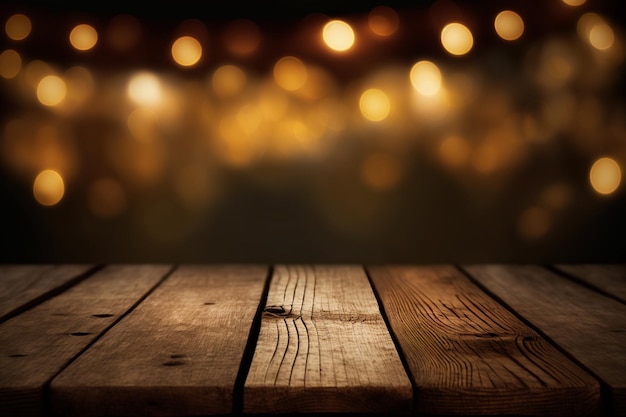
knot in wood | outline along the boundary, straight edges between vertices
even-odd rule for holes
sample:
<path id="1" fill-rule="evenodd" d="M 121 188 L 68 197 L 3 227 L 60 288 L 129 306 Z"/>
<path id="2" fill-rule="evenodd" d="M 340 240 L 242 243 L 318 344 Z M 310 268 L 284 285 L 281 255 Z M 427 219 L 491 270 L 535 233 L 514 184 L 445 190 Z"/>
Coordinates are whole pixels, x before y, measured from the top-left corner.
<path id="1" fill-rule="evenodd" d="M 269 317 L 284 319 L 291 318 L 295 320 L 301 316 L 295 315 L 288 311 L 282 306 L 266 306 L 264 309 L 264 316 Z"/>

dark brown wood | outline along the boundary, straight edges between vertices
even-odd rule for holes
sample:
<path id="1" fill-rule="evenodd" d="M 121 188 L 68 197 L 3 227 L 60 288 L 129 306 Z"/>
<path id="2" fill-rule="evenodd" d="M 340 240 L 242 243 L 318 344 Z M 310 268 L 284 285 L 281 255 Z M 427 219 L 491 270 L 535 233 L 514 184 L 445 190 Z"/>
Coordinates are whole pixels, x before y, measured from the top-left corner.
<path id="1" fill-rule="evenodd" d="M 27 311 L 0 324 L 0 414 L 12 416 L 32 416 L 44 414 L 43 390 L 45 385 L 86 347 L 160 281 L 170 268 L 169 266 L 133 265 L 115 265 L 106 267 L 57 296 L 47 300 Z"/>
<path id="2" fill-rule="evenodd" d="M 578 367 L 534 331 L 473 284 L 453 266 L 378 266 L 368 268 L 373 283 L 415 381 L 417 393 L 416 406 L 419 413 L 435 415 L 489 415 L 498 414 L 544 416 L 580 416 L 597 415 L 600 411 L 600 388 L 597 381 Z"/>
<path id="3" fill-rule="evenodd" d="M 75 282 L 92 269 L 92 265 L 1 265 L 0 270 L 0 323 L 33 305 L 45 299 Z"/>
<path id="4" fill-rule="evenodd" d="M 596 292 L 537 265 L 472 265 L 465 268 L 477 281 L 537 328 L 608 385 L 610 392 L 610 407 L 616 416 L 626 416 L 626 305 Z"/>
<path id="5" fill-rule="evenodd" d="M 584 282 L 589 285 L 598 289 L 616 298 L 625 303 L 626 303 L 626 265 L 622 264 L 558 264 L 554 266 L 559 270 Z"/>
<path id="6" fill-rule="evenodd" d="M 154 416 L 227 414 L 233 412 L 233 390 L 253 321 L 261 300 L 269 267 L 252 265 L 230 266 L 188 266 L 180 267 L 140 305 L 59 375 L 51 384 L 51 398 L 53 409 L 62 416 L 133 415 L 137 416 L 150 415 Z"/>
<path id="7" fill-rule="evenodd" d="M 244 388 L 244 412 L 251 413 L 391 413 L 410 413 L 412 409 L 412 387 L 378 307 L 376 299 L 363 268 L 359 266 L 324 266 L 278 265 L 275 270 L 261 324 L 260 334 Z"/>

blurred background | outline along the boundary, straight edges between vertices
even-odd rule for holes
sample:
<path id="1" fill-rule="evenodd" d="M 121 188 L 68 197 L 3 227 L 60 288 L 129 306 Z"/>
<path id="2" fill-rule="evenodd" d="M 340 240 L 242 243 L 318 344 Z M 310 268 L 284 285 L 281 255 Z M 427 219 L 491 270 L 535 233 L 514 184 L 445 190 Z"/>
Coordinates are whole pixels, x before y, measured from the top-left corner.
<path id="1" fill-rule="evenodd" d="M 69 7 L 46 1 L 2 2 L 0 58 L 0 260 L 4 262 L 347 262 L 370 263 L 508 262 L 626 262 L 626 192 L 622 177 L 626 164 L 625 21 L 615 0 L 526 0 L 375 2 L 307 1 L 231 2 L 87 2 Z"/>

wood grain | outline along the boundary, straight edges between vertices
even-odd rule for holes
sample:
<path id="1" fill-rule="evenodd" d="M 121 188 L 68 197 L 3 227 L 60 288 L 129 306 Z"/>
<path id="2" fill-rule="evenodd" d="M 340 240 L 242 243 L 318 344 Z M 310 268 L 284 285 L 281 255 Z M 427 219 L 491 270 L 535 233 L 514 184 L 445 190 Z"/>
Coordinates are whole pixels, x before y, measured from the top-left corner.
<path id="1" fill-rule="evenodd" d="M 467 271 L 482 285 L 508 305 L 581 363 L 609 386 L 611 398 L 607 398 L 614 414 L 620 416 L 626 416 L 626 305 L 607 297 L 558 275 L 542 267 L 534 265 L 473 265 L 465 267 Z"/>
<path id="2" fill-rule="evenodd" d="M 363 268 L 349 265 L 323 266 L 278 265 L 275 269 L 261 323 L 260 333 L 253 359 L 244 387 L 244 413 L 336 413 L 340 412 L 363 413 L 410 413 L 412 408 L 412 387 L 381 314 L 375 297 Z"/>
<path id="3" fill-rule="evenodd" d="M 0 323 L 22 311 L 44 300 L 50 296 L 74 283 L 94 267 L 90 265 L 21 265 L 0 265 Z"/>
<path id="4" fill-rule="evenodd" d="M 30 415 L 44 415 L 44 387 L 55 375 L 115 321 L 130 308 L 168 272 L 170 266 L 128 265 L 112 265 L 101 270 L 61 294 L 42 303 L 0 325 L 0 414 L 9 416 Z"/>
<path id="5" fill-rule="evenodd" d="M 227 414 L 233 411 L 233 390 L 252 324 L 260 303 L 269 269 L 264 266 L 218 266 L 186 265 L 179 268 L 137 308 L 59 375 L 51 384 L 51 399 L 53 408 L 57 414 L 66 416 L 77 415 L 150 415 L 154 416 Z"/>
<path id="6" fill-rule="evenodd" d="M 597 415 L 600 411 L 598 382 L 583 371 L 503 307 L 484 293 L 455 268 L 450 266 L 436 265 L 432 266 L 379 266 L 367 268 L 415 382 L 417 395 L 416 404 L 418 413 L 434 415 L 491 415 L 578 416 Z"/>
<path id="7" fill-rule="evenodd" d="M 556 268 L 584 282 L 589 285 L 598 289 L 626 303 L 626 265 L 622 264 L 556 264 Z"/>

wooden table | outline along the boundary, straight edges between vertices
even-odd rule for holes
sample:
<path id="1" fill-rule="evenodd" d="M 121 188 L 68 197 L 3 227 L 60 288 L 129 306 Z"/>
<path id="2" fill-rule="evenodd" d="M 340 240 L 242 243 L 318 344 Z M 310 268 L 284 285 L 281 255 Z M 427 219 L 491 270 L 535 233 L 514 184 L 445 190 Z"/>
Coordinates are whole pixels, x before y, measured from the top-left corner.
<path id="1" fill-rule="evenodd" d="M 0 267 L 0 415 L 168 416 L 265 414 L 426 415 L 626 416 L 626 265 L 186 265 L 71 265 L 5 265 Z"/>

